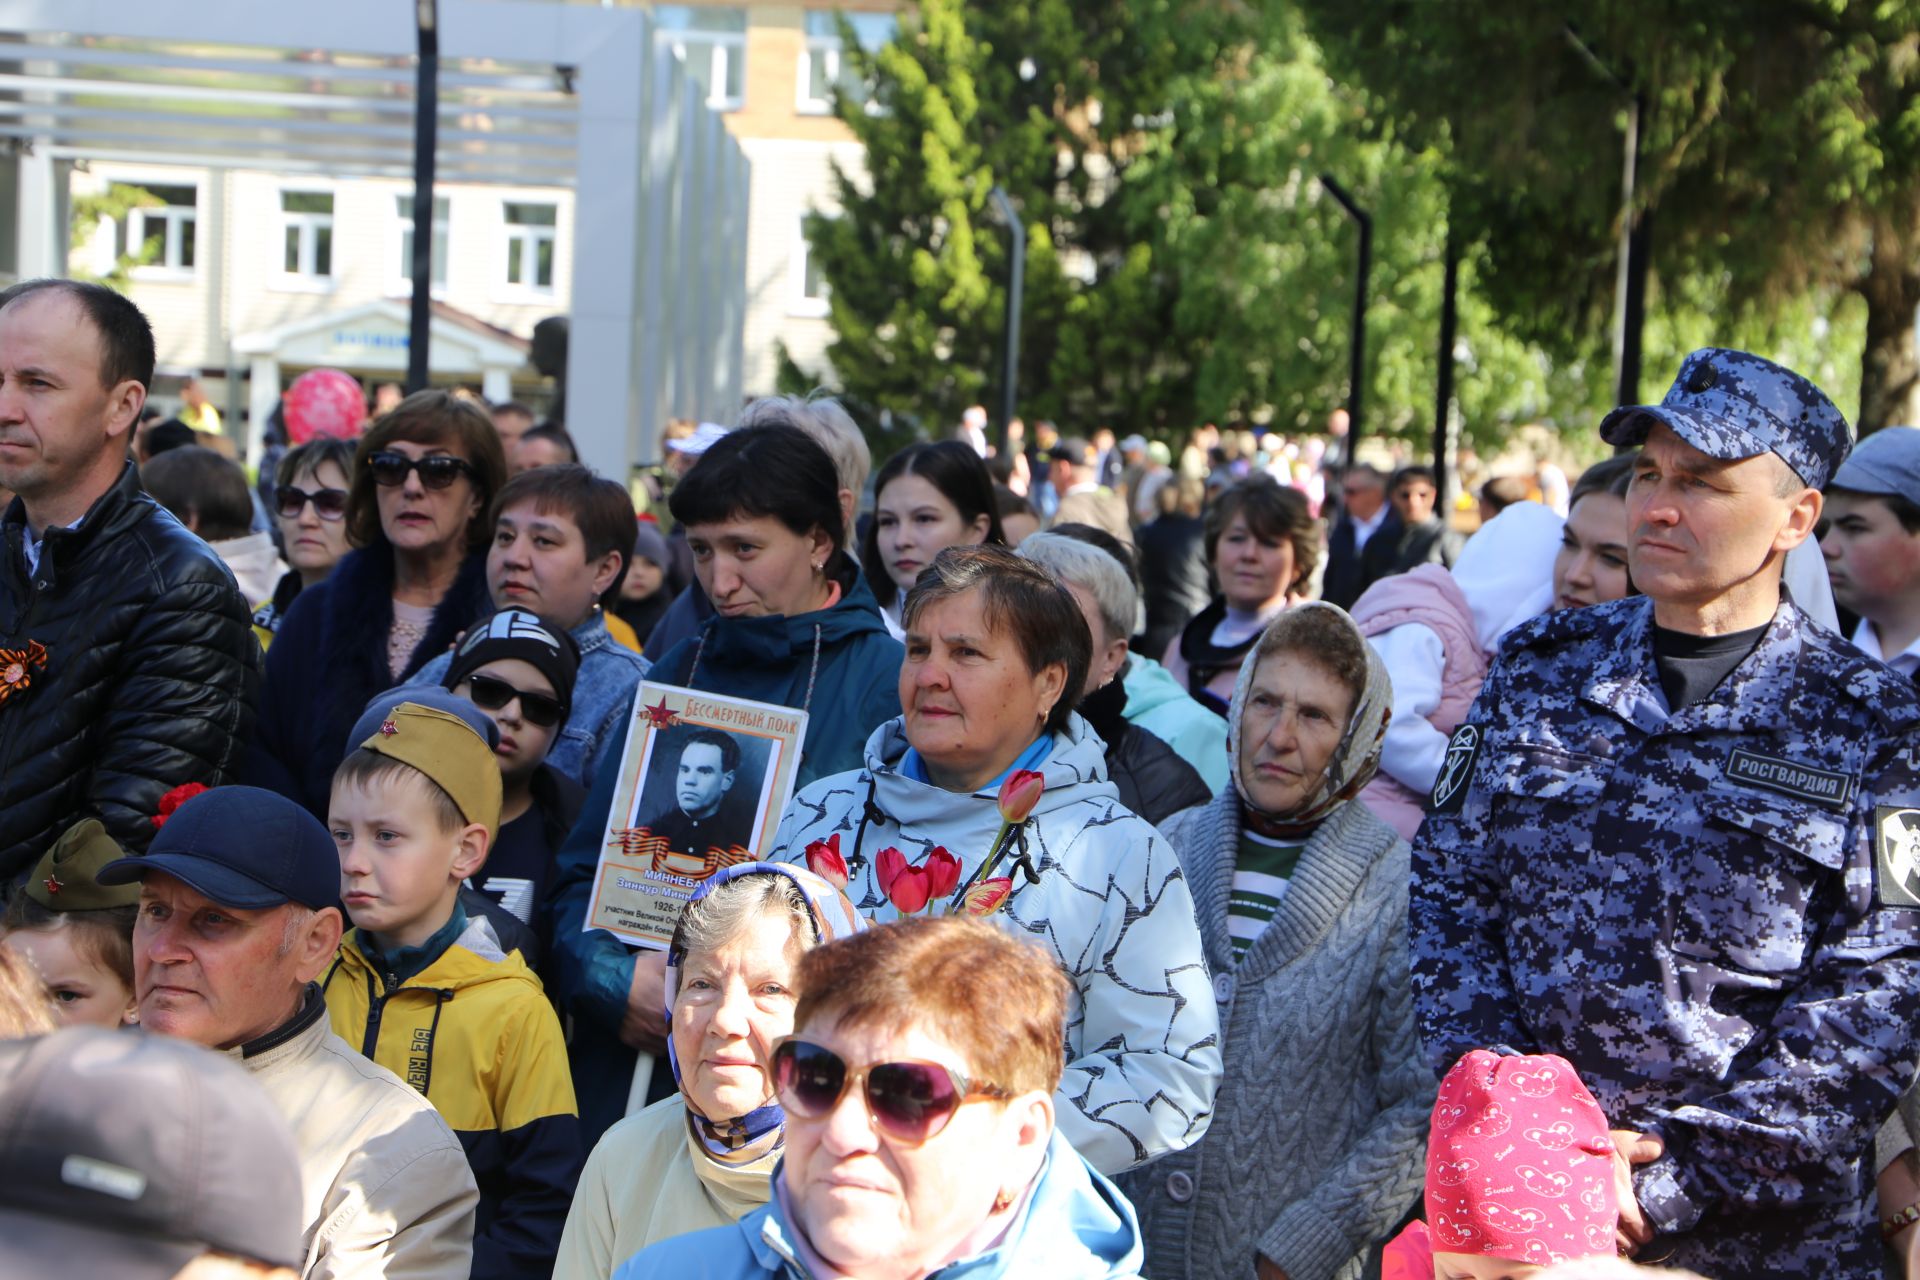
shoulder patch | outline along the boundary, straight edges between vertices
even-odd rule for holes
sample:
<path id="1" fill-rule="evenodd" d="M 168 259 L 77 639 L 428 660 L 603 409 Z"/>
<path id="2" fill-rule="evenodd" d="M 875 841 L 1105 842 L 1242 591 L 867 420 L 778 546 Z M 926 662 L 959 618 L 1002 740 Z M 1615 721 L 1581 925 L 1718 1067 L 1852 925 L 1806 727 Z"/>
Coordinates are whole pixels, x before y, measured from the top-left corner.
<path id="1" fill-rule="evenodd" d="M 1920 910 L 1920 809 L 1881 806 L 1876 808 L 1874 836 L 1877 900 L 1883 906 Z"/>
<path id="2" fill-rule="evenodd" d="M 1483 737 L 1477 726 L 1470 723 L 1461 726 L 1450 738 L 1431 798 L 1430 810 L 1437 813 L 1459 812 L 1470 789 L 1474 768 Z"/>

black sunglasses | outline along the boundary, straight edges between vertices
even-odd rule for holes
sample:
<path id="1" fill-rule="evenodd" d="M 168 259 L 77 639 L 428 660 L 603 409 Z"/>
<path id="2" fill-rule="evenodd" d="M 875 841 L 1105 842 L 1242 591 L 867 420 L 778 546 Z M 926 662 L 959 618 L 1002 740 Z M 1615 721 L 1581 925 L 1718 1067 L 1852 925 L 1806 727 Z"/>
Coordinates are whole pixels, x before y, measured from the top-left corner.
<path id="1" fill-rule="evenodd" d="M 348 499 L 348 491 L 334 488 L 324 488 L 310 492 L 291 485 L 279 485 L 275 490 L 278 513 L 282 518 L 297 519 L 310 501 L 320 517 L 327 520 L 336 521 L 344 517 Z"/>
<path id="2" fill-rule="evenodd" d="M 521 690 L 506 682 L 476 673 L 467 677 L 471 699 L 475 705 L 490 711 L 500 710 L 515 699 L 519 700 L 523 717 L 529 722 L 539 727 L 551 727 L 561 721 L 564 715 L 564 708 L 559 700 L 551 696 Z"/>
<path id="3" fill-rule="evenodd" d="M 863 1086 L 864 1102 L 878 1132 L 902 1145 L 918 1146 L 939 1135 L 963 1103 L 981 1099 L 1003 1099 L 1010 1096 L 1004 1089 L 971 1080 L 944 1064 L 922 1061 L 885 1062 L 851 1069 L 839 1055 L 817 1044 L 789 1037 L 776 1044 L 772 1061 L 776 1093 L 787 1115 L 812 1120 L 830 1115 L 849 1088 Z"/>
<path id="4" fill-rule="evenodd" d="M 397 487 L 405 484 L 409 472 L 418 471 L 423 486 L 432 490 L 444 490 L 462 475 L 477 480 L 477 472 L 466 460 L 450 455 L 433 455 L 415 459 L 401 452 L 382 450 L 369 456 L 367 464 L 376 484 L 385 487 Z"/>

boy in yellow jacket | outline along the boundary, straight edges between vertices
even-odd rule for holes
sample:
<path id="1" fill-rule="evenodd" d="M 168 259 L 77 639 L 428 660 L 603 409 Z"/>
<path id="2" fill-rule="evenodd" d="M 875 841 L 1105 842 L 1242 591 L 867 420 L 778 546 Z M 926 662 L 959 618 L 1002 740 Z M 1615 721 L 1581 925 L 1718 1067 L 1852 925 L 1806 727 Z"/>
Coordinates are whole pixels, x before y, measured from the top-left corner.
<path id="1" fill-rule="evenodd" d="M 462 882 L 483 864 L 499 821 L 501 782 L 492 744 L 495 725 L 472 705 L 441 690 L 410 689 L 377 699 L 349 740 L 359 743 L 335 772 L 327 821 L 341 859 L 341 895 L 353 924 L 322 984 L 334 1032 L 423 1093 L 458 1134 L 481 1192 L 474 1242 L 473 1278 L 546 1276 L 550 1271 L 583 1157 L 575 1099 L 560 1024 L 536 977 L 517 953 L 507 951 L 484 918 L 468 918 L 457 899 Z"/>

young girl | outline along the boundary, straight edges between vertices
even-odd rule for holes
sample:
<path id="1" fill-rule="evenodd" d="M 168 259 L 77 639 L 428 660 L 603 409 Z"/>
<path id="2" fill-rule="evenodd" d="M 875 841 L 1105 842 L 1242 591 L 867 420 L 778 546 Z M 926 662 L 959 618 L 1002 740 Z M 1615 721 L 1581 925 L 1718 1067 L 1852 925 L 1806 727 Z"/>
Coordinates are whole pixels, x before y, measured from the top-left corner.
<path id="1" fill-rule="evenodd" d="M 96 819 L 86 819 L 66 831 L 43 858 L 25 885 L 9 902 L 0 929 L 0 947 L 24 964 L 47 986 L 65 1024 L 113 1028 L 138 1022 L 131 939 L 140 885 L 102 887 L 94 875 L 104 865 L 125 855 Z"/>
<path id="2" fill-rule="evenodd" d="M 1427 1156 L 1426 1223 L 1414 1223 L 1387 1247 L 1382 1280 L 1523 1280 L 1553 1265 L 1577 1259 L 1613 1259 L 1618 1218 L 1613 1145 L 1606 1118 L 1569 1063 L 1553 1055 L 1504 1056 L 1478 1049 L 1464 1056 L 1443 1079 L 1434 1108 Z"/>

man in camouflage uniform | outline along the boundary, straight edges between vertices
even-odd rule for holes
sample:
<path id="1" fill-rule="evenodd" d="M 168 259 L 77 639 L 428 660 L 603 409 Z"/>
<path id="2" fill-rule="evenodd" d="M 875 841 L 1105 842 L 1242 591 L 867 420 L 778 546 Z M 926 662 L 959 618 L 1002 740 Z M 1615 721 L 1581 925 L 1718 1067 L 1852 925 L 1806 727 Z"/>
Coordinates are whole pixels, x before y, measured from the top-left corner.
<path id="1" fill-rule="evenodd" d="M 1689 1267 L 1721 1280 L 1785 1275 L 1877 1279 L 1881 1262 L 1864 1153 L 1910 1077 L 1920 1044 L 1920 903 L 1887 874 L 1899 837 L 1920 805 L 1920 703 L 1911 684 L 1813 624 L 1780 590 L 1784 555 L 1812 535 L 1826 482 L 1851 447 L 1845 420 L 1814 385 L 1747 353 L 1708 349 L 1690 355 L 1663 404 L 1615 410 L 1601 426 L 1610 444 L 1644 444 L 1628 499 L 1631 578 L 1647 595 L 1541 617 L 1511 634 L 1467 722 L 1454 736 L 1413 855 L 1412 952 L 1423 1033 L 1436 1071 L 1475 1048 L 1566 1055 L 1607 1110 L 1622 1151 L 1622 1245 L 1643 1261 Z"/>

